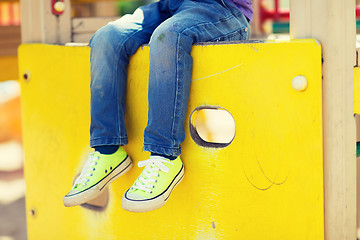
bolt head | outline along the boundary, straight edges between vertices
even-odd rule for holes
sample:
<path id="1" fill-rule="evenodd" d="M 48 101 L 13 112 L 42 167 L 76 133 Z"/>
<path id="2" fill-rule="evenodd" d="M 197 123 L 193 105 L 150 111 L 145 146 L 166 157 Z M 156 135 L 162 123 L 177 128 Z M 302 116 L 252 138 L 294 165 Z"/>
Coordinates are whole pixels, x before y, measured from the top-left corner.
<path id="1" fill-rule="evenodd" d="M 306 90 L 307 86 L 308 86 L 308 82 L 305 76 L 297 76 L 292 79 L 292 86 L 294 90 L 298 91 L 302 91 Z"/>
<path id="2" fill-rule="evenodd" d="M 31 76 L 30 71 L 27 70 L 23 73 L 23 77 L 24 81 L 29 82 L 31 78 Z"/>

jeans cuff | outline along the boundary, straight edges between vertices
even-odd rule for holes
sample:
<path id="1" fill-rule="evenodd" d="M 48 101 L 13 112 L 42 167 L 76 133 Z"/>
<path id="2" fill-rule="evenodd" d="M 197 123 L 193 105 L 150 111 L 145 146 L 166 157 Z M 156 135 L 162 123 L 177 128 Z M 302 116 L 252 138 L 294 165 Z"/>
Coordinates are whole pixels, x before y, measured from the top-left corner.
<path id="1" fill-rule="evenodd" d="M 149 151 L 147 152 L 155 153 L 161 155 L 173 156 L 176 157 L 180 155 L 181 153 L 181 148 L 179 147 L 175 148 L 169 147 L 158 146 L 150 144 L 146 144 L 145 142 L 144 147 L 144 151 Z"/>
<path id="2" fill-rule="evenodd" d="M 116 145 L 123 146 L 128 144 L 128 140 L 127 137 L 122 137 L 124 138 L 102 138 L 90 139 L 90 147 L 100 146 L 111 145 Z"/>

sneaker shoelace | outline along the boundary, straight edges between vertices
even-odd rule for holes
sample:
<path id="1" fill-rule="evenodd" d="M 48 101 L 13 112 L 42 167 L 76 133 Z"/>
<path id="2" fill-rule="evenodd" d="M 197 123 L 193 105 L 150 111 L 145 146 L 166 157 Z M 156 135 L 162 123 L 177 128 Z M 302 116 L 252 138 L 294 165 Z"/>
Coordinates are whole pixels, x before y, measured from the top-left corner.
<path id="1" fill-rule="evenodd" d="M 79 177 L 75 180 L 74 187 L 75 189 L 77 186 L 77 185 L 81 184 L 85 187 L 89 181 L 89 177 L 93 176 L 93 172 L 96 170 L 95 167 L 97 164 L 98 159 L 99 161 L 99 156 L 95 156 L 95 152 L 93 152 L 89 154 L 89 157 Z"/>
<path id="2" fill-rule="evenodd" d="M 138 189 L 147 192 L 151 194 L 152 193 L 152 189 L 156 188 L 155 187 L 153 183 L 154 183 L 158 182 L 156 178 L 160 176 L 159 172 L 161 171 L 167 173 L 169 172 L 169 168 L 163 163 L 168 163 L 172 165 L 174 165 L 175 164 L 166 159 L 159 157 L 150 157 L 149 159 L 142 161 L 139 162 L 137 166 L 142 167 L 146 166 L 142 173 L 135 182 L 131 189 L 135 190 Z"/>

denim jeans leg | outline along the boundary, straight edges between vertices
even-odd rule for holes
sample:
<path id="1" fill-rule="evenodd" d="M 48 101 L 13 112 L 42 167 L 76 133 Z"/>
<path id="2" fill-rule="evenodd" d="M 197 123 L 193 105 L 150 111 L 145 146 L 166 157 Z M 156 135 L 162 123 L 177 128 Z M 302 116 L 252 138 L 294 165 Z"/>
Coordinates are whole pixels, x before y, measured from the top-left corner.
<path id="1" fill-rule="evenodd" d="M 91 52 L 90 58 L 91 64 L 91 111 L 90 144 L 91 147 L 105 145 L 126 145 L 128 141 L 126 132 L 126 128 L 124 119 L 125 109 L 125 98 L 127 74 L 127 68 L 130 56 L 134 54 L 141 44 L 148 43 L 151 35 L 157 26 L 168 17 L 164 12 L 165 5 L 163 1 L 138 8 L 132 15 L 126 15 L 118 20 L 110 23 L 98 30 L 93 36 L 90 42 Z"/>
<path id="2" fill-rule="evenodd" d="M 159 154 L 177 156 L 181 154 L 180 144 L 184 141 L 185 137 L 184 125 L 190 89 L 192 70 L 192 60 L 191 53 L 192 45 L 199 42 L 244 40 L 248 38 L 248 22 L 243 14 L 233 5 L 224 6 L 221 1 L 207 0 L 200 1 L 190 0 L 183 0 L 181 4 L 172 17 L 165 21 L 156 28 L 150 40 L 150 60 L 149 89 L 148 98 L 149 102 L 148 123 L 144 133 L 144 150 Z"/>

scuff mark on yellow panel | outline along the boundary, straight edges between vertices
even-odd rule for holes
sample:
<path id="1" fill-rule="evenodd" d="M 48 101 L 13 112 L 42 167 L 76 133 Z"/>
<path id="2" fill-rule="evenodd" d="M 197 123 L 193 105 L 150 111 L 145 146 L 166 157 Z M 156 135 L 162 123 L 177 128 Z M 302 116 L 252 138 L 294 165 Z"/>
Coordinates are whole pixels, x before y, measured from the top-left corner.
<path id="1" fill-rule="evenodd" d="M 315 40 L 298 40 L 287 42 L 276 42 L 208 45 L 194 46 L 192 53 L 194 60 L 192 82 L 186 125 L 186 139 L 182 146 L 182 156 L 185 166 L 185 178 L 173 192 L 171 198 L 163 208 L 147 213 L 132 213 L 124 211 L 120 204 L 122 195 L 142 170 L 136 167 L 116 181 L 109 187 L 109 203 L 103 211 L 94 211 L 81 207 L 65 208 L 62 204 L 62 197 L 69 190 L 75 174 L 79 171 L 89 149 L 89 85 L 90 77 L 89 48 L 40 45 L 21 45 L 20 50 L 20 74 L 27 70 L 32 74 L 29 82 L 22 82 L 23 119 L 25 155 L 25 174 L 27 186 L 27 201 L 28 217 L 28 235 L 30 240 L 47 239 L 253 239 L 299 239 L 324 239 L 323 198 L 321 48 Z M 147 120 L 147 105 L 148 47 L 142 47 L 132 58 L 129 66 L 126 122 L 130 144 L 125 148 L 136 164 L 150 155 L 143 151 L 143 133 Z M 205 105 L 219 106 L 230 112 L 236 123 L 236 135 L 231 144 L 224 148 L 204 148 L 196 144 L 189 135 L 189 115 L 197 107 Z M 304 92 L 295 91 L 291 84 L 292 79 L 299 75 L 305 76 L 309 85 Z"/>

